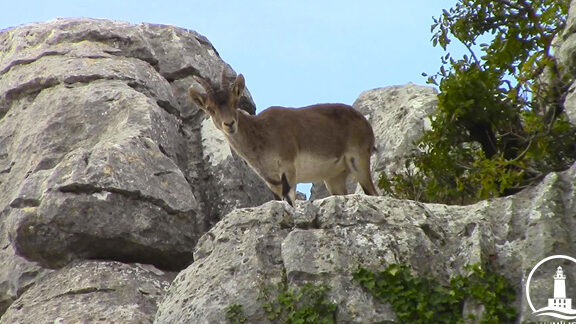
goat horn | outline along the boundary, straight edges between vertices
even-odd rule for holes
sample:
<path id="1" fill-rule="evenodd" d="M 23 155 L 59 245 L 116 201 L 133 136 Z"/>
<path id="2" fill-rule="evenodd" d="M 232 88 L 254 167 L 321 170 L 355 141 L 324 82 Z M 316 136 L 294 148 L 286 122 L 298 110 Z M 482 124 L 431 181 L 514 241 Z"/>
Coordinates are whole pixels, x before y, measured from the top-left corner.
<path id="1" fill-rule="evenodd" d="M 201 85 L 204 89 L 206 93 L 206 94 L 209 98 L 213 98 L 214 92 L 213 88 L 208 80 L 204 79 L 206 78 L 196 76 L 194 78 L 197 82 L 201 84 Z"/>
<path id="2" fill-rule="evenodd" d="M 227 69 L 225 66 L 222 71 L 221 80 L 221 85 L 223 89 L 227 89 L 229 87 L 227 75 Z"/>

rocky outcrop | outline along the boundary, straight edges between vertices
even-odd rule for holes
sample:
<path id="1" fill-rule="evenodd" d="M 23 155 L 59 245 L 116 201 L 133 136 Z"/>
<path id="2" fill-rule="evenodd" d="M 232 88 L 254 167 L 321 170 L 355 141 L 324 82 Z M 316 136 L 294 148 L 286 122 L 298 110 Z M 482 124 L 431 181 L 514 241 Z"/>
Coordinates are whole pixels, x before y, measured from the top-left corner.
<path id="1" fill-rule="evenodd" d="M 372 160 L 372 168 L 374 173 L 384 172 L 389 173 L 398 172 L 404 168 L 405 159 L 415 148 L 413 143 L 420 138 L 429 125 L 428 117 L 436 111 L 437 101 L 437 91 L 432 87 L 410 84 L 402 86 L 394 86 L 364 91 L 352 106 L 367 116 L 373 127 L 376 139 L 376 153 Z"/>
<path id="2" fill-rule="evenodd" d="M 133 265 L 109 261 L 83 261 L 67 266 L 59 271 L 47 276 L 38 284 L 28 290 L 0 319 L 0 323 L 131 323 L 136 324 L 151 323 L 156 312 L 158 303 L 173 278 L 173 274 L 163 272 L 151 266 Z"/>
<path id="3" fill-rule="evenodd" d="M 378 302 L 351 279 L 359 264 L 376 271 L 391 263 L 408 264 L 416 274 L 433 274 L 442 280 L 465 271 L 463 266 L 485 261 L 512 283 L 518 294 L 514 305 L 520 312 L 520 321 L 536 321 L 524 292 L 528 274 L 537 262 L 555 253 L 575 256 L 576 168 L 547 175 L 540 184 L 509 197 L 489 200 L 465 207 L 422 203 L 360 194 L 297 202 L 294 209 L 284 202 L 269 202 L 271 194 L 249 168 L 231 151 L 220 133 L 186 98 L 186 90 L 198 75 L 217 81 L 224 68 L 231 77 L 234 73 L 202 35 L 175 27 L 144 24 L 140 25 L 89 19 L 59 20 L 15 28 L 0 32 L 0 278 L 0 323 L 56 323 L 79 322 L 143 323 L 225 323 L 225 307 L 240 303 L 250 324 L 269 322 L 261 301 L 262 291 L 284 280 L 292 287 L 310 282 L 330 285 L 329 300 L 337 304 L 337 321 L 345 323 L 393 322 L 397 318 L 388 305 Z M 426 127 L 426 117 L 434 108 L 436 97 L 432 88 L 411 85 L 366 91 L 354 105 L 374 124 L 378 153 L 372 160 L 375 178 L 380 171 L 393 172 L 403 167 L 403 158 L 412 150 L 412 143 Z M 539 294 L 532 300 L 542 304 L 552 293 L 549 269 L 535 272 L 530 285 Z M 575 49 L 562 43 L 558 56 L 570 65 Z M 253 113 L 254 106 L 247 91 L 241 102 L 242 108 Z M 576 273 L 574 264 L 562 264 L 566 273 Z M 569 40 L 574 32 L 571 22 L 563 40 Z M 568 287 L 568 295 L 576 294 L 576 285 Z M 567 111 L 576 107 L 567 99 Z"/>
<path id="4" fill-rule="evenodd" d="M 566 171 L 548 174 L 539 184 L 512 196 L 484 201 L 468 206 L 451 206 L 360 195 L 331 197 L 310 202 L 298 202 L 294 209 L 281 202 L 269 202 L 261 207 L 233 211 L 199 240 L 194 254 L 196 262 L 180 273 L 173 282 L 159 308 L 155 323 L 191 322 L 200 323 L 224 322 L 226 306 L 241 304 L 249 323 L 269 323 L 259 297 L 269 286 L 284 280 L 292 287 L 308 282 L 329 284 L 329 300 L 338 304 L 337 323 L 368 323 L 394 321 L 395 315 L 387 306 L 377 302 L 354 282 L 351 275 L 359 265 L 376 270 L 392 263 L 408 264 L 415 274 L 432 274 L 444 280 L 456 274 L 463 274 L 466 264 L 488 263 L 494 271 L 504 275 L 516 290 L 517 296 L 513 306 L 518 310 L 520 323 L 555 319 L 533 315 L 526 291 L 529 275 L 538 262 L 552 255 L 576 256 L 576 233 L 576 164 Z M 374 170 L 394 172 L 403 166 L 402 157 L 412 149 L 411 142 L 418 137 L 426 126 L 426 116 L 433 110 L 436 99 L 433 89 L 410 86 L 375 90 L 362 94 L 363 99 L 371 109 L 363 112 L 373 123 L 376 134 L 385 134 L 377 139 L 384 156 L 373 161 Z M 530 282 L 531 300 L 535 305 L 545 306 L 554 294 L 553 276 L 556 269 L 548 265 L 534 272 Z M 576 1 L 572 2 L 571 16 L 558 53 L 559 59 L 576 76 L 574 29 Z M 576 110 L 575 91 L 571 88 L 565 104 L 568 115 Z M 564 273 L 576 273 L 576 263 L 563 262 Z M 576 286 L 567 287 L 567 296 L 575 296 Z M 317 198 L 323 194 L 312 191 Z M 381 107 L 387 108 L 380 116 Z"/>
<path id="5" fill-rule="evenodd" d="M 411 154 L 414 147 L 413 142 L 421 137 L 429 122 L 428 117 L 436 110 L 437 94 L 434 88 L 412 84 L 402 86 L 393 86 L 369 90 L 361 93 L 358 99 L 354 102 L 353 107 L 363 113 L 373 127 L 376 140 L 376 151 L 372 157 L 371 164 L 374 182 L 378 183 L 379 175 L 383 172 L 390 174 L 404 170 L 406 156 Z M 329 195 L 323 183 L 315 183 L 311 190 L 311 200 L 324 198 Z M 354 179 L 348 179 L 348 193 L 362 192 Z"/>
<path id="6" fill-rule="evenodd" d="M 436 275 L 445 280 L 450 276 L 464 272 L 464 265 L 488 262 L 511 282 L 518 294 L 515 306 L 521 311 L 521 321 L 536 320 L 527 304 L 523 287 L 530 271 L 542 258 L 555 254 L 576 255 L 574 226 L 576 213 L 576 165 L 567 171 L 548 175 L 541 184 L 514 196 L 481 202 L 471 206 L 450 206 L 359 195 L 331 197 L 311 202 L 299 202 L 295 210 L 280 202 L 271 202 L 257 208 L 237 210 L 228 215 L 202 238 L 196 248 L 194 263 L 178 275 L 160 306 L 155 323 L 213 323 L 225 321 L 224 307 L 233 304 L 242 304 L 249 323 L 267 323 L 267 316 L 257 298 L 267 284 L 281 281 L 283 271 L 291 285 L 300 286 L 305 282 L 324 283 L 330 285 L 330 300 L 338 304 L 337 323 L 372 323 L 395 319 L 394 314 L 384 305 L 377 303 L 350 276 L 360 265 L 376 270 L 393 263 L 409 264 L 416 273 Z M 542 272 L 532 277 L 532 286 L 542 299 L 553 294 L 550 273 Z M 573 265 L 566 265 L 566 272 L 576 270 Z"/>
<path id="7" fill-rule="evenodd" d="M 223 69 L 233 77 L 234 72 L 219 56 L 207 39 L 194 32 L 170 26 L 143 24 L 139 25 L 95 19 L 65 19 L 13 28 L 0 33 L 0 241 L 0 313 L 38 278 L 75 260 L 101 259 L 152 264 L 163 269 L 180 270 L 193 261 L 192 252 L 198 238 L 215 222 L 234 208 L 259 205 L 273 198 L 267 188 L 249 169 L 243 161 L 232 154 L 222 154 L 227 145 L 212 146 L 216 133 L 207 131 L 208 125 L 199 109 L 186 101 L 186 92 L 196 76 L 220 81 Z M 255 107 L 247 90 L 239 104 L 252 114 Z"/>

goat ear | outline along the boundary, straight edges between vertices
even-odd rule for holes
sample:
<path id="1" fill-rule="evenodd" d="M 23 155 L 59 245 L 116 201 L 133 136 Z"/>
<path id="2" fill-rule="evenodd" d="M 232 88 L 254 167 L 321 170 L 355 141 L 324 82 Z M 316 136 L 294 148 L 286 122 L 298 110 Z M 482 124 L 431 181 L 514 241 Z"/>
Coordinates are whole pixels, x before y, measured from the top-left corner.
<path id="1" fill-rule="evenodd" d="M 190 87 L 188 91 L 189 100 L 200 108 L 204 110 L 205 109 L 206 99 L 206 94 L 197 91 L 194 87 Z"/>
<path id="2" fill-rule="evenodd" d="M 238 98 L 241 96 L 244 90 L 245 86 L 245 80 L 242 74 L 239 74 L 236 78 L 232 87 L 232 92 L 235 97 Z"/>

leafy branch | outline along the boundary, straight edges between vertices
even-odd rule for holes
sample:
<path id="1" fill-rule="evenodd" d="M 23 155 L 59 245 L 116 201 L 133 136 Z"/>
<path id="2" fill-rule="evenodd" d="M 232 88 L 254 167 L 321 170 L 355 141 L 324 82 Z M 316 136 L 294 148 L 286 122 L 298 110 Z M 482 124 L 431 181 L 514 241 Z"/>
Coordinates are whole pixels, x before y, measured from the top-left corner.
<path id="1" fill-rule="evenodd" d="M 564 97 L 572 81 L 555 59 L 553 51 L 553 39 L 564 29 L 568 6 L 568 0 L 495 0 L 460 0 L 452 9 L 444 10 L 439 18 L 434 18 L 432 44 L 446 50 L 453 41 L 460 41 L 470 53 L 457 60 L 448 53 L 441 58 L 442 64 L 438 73 L 428 77 L 428 82 L 439 87 L 438 110 L 432 118 L 432 127 L 416 144 L 418 148 L 407 161 L 411 169 L 417 172 L 382 175 L 384 189 L 390 194 L 404 198 L 447 203 L 470 203 L 481 199 L 510 194 L 537 182 L 546 173 L 567 168 L 576 158 L 576 148 L 573 143 L 576 128 L 567 122 L 564 112 Z M 418 193 L 418 197 L 405 194 Z"/>

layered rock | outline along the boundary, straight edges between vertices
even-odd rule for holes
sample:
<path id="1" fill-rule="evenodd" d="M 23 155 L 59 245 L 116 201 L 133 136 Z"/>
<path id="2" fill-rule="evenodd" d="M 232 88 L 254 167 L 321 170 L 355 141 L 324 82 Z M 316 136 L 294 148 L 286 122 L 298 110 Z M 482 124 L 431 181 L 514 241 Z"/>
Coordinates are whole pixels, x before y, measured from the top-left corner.
<path id="1" fill-rule="evenodd" d="M 222 71 L 231 76 L 236 75 L 221 58 L 206 38 L 192 31 L 170 26 L 143 24 L 139 25 L 95 19 L 65 19 L 13 28 L 0 33 L 0 198 L 0 303 L 0 313 L 37 278 L 74 260 L 99 259 L 146 263 L 165 269 L 179 270 L 193 261 L 192 250 L 198 239 L 211 225 L 234 208 L 258 205 L 272 198 L 266 187 L 249 169 L 242 160 L 231 154 L 213 156 L 214 147 L 207 145 L 217 135 L 205 131 L 205 116 L 186 99 L 187 88 L 193 84 L 195 76 L 212 79 L 215 85 L 221 80 Z M 252 114 L 255 107 L 247 90 L 239 103 Z"/>
<path id="2" fill-rule="evenodd" d="M 158 303 L 173 278 L 173 274 L 163 272 L 151 266 L 131 265 L 117 262 L 83 261 L 67 266 L 59 271 L 47 276 L 38 284 L 28 290 L 0 319 L 0 323 L 131 323 L 136 324 L 151 323 L 157 308 Z"/>

